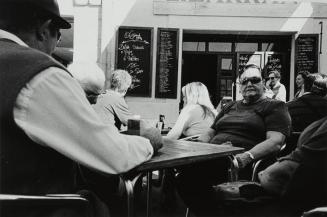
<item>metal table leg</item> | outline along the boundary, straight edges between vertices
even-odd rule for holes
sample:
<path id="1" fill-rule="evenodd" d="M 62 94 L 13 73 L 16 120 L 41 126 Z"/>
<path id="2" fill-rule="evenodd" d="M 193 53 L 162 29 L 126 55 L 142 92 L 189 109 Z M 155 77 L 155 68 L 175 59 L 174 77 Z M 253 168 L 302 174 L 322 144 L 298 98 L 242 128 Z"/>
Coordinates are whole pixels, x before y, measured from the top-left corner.
<path id="1" fill-rule="evenodd" d="M 228 177 L 230 178 L 228 178 L 230 182 L 237 181 L 238 179 L 238 173 L 239 167 L 238 162 L 234 155 L 232 155 L 228 156 L 228 157 L 230 161 L 230 168 L 228 170 Z"/>
<path id="2" fill-rule="evenodd" d="M 127 198 L 128 212 L 128 217 L 133 217 L 135 213 L 134 212 L 134 187 L 136 182 L 141 175 L 142 174 L 139 174 L 131 180 L 127 179 L 121 177 L 124 183 L 127 194 Z"/>
<path id="3" fill-rule="evenodd" d="M 151 205 L 152 200 L 151 196 L 152 192 L 152 172 L 147 172 L 147 213 L 146 211 L 147 215 L 145 216 L 150 217 L 151 215 L 152 203 Z"/>

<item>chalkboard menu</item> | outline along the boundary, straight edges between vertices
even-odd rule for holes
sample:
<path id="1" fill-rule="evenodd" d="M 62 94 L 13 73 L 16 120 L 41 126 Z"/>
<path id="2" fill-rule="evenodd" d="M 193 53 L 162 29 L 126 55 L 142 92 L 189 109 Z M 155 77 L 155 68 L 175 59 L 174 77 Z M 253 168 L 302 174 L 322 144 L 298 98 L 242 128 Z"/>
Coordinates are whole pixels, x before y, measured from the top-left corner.
<path id="1" fill-rule="evenodd" d="M 178 64 L 178 33 L 179 35 L 178 29 L 168 29 L 158 28 L 158 35 L 157 54 L 156 77 L 156 86 L 155 97 L 160 98 L 177 98 L 177 86 Z"/>
<path id="2" fill-rule="evenodd" d="M 263 54 L 246 53 L 239 53 L 238 58 L 238 73 L 240 74 L 243 70 L 243 69 L 246 65 L 253 64 L 257 65 L 257 66 L 261 67 L 262 55 Z"/>
<path id="3" fill-rule="evenodd" d="M 282 76 L 283 78 L 283 69 L 284 59 L 283 54 L 273 53 L 275 54 L 268 54 L 267 58 L 267 62 L 265 66 L 266 71 L 267 73 L 271 71 L 278 71 Z"/>
<path id="4" fill-rule="evenodd" d="M 118 30 L 117 42 L 116 69 L 124 69 L 128 71 L 132 77 L 132 84 L 130 88 L 127 93 L 127 95 L 132 96 L 151 96 L 151 76 L 152 42 L 152 34 L 153 30 L 152 28 L 134 27 L 120 27 Z"/>
<path id="5" fill-rule="evenodd" d="M 295 55 L 295 65 L 296 73 L 298 73 L 301 71 L 307 71 L 311 73 L 319 72 L 318 71 L 318 44 L 319 38 L 318 34 L 300 34 L 296 40 Z"/>

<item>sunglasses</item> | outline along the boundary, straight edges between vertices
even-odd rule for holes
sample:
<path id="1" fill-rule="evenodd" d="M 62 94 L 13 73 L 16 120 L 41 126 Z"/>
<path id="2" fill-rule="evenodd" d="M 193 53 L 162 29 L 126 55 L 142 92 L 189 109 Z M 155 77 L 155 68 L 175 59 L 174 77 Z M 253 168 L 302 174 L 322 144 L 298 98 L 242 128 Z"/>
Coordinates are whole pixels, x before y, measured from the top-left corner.
<path id="1" fill-rule="evenodd" d="M 271 80 L 275 79 L 275 77 L 269 77 L 270 81 Z"/>
<path id="2" fill-rule="evenodd" d="M 250 80 L 251 84 L 256 84 L 262 81 L 262 79 L 258 77 L 248 77 L 250 78 L 245 78 L 241 80 L 240 79 L 240 84 L 242 85 L 246 85 Z"/>

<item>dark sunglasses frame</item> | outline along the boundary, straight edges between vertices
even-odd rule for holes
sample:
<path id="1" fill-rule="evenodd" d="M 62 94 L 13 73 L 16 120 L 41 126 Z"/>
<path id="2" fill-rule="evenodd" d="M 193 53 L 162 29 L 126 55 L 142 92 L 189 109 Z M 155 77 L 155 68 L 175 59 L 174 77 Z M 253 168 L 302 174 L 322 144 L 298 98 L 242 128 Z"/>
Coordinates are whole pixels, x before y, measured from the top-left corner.
<path id="1" fill-rule="evenodd" d="M 247 78 L 240 80 L 240 84 L 242 85 L 246 85 L 250 80 L 251 84 L 256 84 L 262 81 L 262 79 L 258 77 L 250 77 L 248 78 Z"/>

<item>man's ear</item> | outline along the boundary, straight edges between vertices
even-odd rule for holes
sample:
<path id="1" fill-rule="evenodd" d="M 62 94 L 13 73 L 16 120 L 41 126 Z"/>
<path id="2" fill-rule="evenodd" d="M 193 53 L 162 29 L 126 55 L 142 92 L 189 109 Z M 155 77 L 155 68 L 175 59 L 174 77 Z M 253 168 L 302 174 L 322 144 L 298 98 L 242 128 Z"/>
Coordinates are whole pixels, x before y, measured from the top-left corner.
<path id="1" fill-rule="evenodd" d="M 50 18 L 49 20 L 45 21 L 42 23 L 40 23 L 40 24 L 36 30 L 36 35 L 38 40 L 43 41 L 47 40 L 49 38 L 50 30 L 49 26 L 51 22 Z"/>

